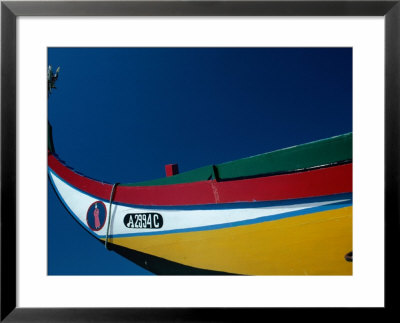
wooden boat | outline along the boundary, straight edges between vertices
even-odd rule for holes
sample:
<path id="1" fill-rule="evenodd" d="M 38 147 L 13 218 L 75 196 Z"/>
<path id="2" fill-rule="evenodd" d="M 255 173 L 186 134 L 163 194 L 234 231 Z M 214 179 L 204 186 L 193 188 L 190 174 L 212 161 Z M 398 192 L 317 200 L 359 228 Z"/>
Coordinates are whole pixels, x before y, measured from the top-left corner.
<path id="1" fill-rule="evenodd" d="M 152 181 L 129 184 L 109 184 L 94 180 L 77 173 L 62 162 L 55 153 L 50 128 L 48 150 L 48 172 L 51 183 L 63 204 L 82 227 L 113 250 L 156 274 L 180 275 L 187 274 L 292 275 L 352 275 L 352 263 L 349 254 L 352 250 L 352 133 L 347 134 L 217 165 L 212 165 L 179 174 L 170 167 L 170 176 Z"/>

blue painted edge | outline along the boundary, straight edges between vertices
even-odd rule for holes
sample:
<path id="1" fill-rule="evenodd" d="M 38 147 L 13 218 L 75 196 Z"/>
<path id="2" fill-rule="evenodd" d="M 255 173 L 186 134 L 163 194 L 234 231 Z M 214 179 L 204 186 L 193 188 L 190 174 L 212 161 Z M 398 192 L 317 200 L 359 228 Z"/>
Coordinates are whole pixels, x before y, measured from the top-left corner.
<path id="1" fill-rule="evenodd" d="M 347 207 L 352 205 L 352 203 L 346 201 L 332 204 L 325 206 L 321 206 L 297 211 L 282 213 L 277 215 L 261 217 L 254 219 L 214 225 L 183 229 L 179 229 L 160 232 L 155 232 L 127 234 L 112 235 L 112 237 L 118 238 L 121 237 L 146 236 L 153 235 L 160 235 L 167 234 L 182 233 L 214 230 L 219 229 L 230 228 L 240 226 L 255 224 L 277 220 L 287 218 L 315 213 L 325 211 L 337 209 Z"/>

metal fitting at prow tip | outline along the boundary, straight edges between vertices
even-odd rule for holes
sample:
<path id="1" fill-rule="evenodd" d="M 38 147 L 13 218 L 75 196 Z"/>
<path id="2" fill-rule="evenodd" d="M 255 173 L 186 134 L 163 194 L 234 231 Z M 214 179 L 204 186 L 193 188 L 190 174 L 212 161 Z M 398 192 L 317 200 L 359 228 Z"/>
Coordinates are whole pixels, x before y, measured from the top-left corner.
<path id="1" fill-rule="evenodd" d="M 57 68 L 55 73 L 52 72 L 52 68 L 50 64 L 48 67 L 48 78 L 47 76 L 48 82 L 48 96 L 51 94 L 52 90 L 52 89 L 56 89 L 56 88 L 55 84 L 57 80 L 59 75 L 60 67 Z"/>

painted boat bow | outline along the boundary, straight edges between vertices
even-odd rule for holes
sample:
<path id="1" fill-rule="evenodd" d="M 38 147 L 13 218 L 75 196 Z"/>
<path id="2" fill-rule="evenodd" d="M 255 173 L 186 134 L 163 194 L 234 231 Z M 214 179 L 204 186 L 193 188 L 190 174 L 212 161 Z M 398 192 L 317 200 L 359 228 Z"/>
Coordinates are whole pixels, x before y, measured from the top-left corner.
<path id="1" fill-rule="evenodd" d="M 209 274 L 282 275 L 327 274 L 348 275 L 352 273 L 352 264 L 344 258 L 352 248 L 352 169 L 350 144 L 351 148 L 351 133 L 324 141 L 262 155 L 201 170 L 145 183 L 117 185 L 111 204 L 110 199 L 113 185 L 94 180 L 77 173 L 61 162 L 55 154 L 53 141 L 49 140 L 48 166 L 50 181 L 61 201 L 71 214 L 91 235 L 104 242 L 107 236 L 112 249 L 150 270 L 159 274 Z M 297 163 L 287 162 L 288 155 L 297 156 Z M 322 156 L 316 158 L 310 151 L 318 155 L 317 150 Z M 330 149 L 335 149 L 340 152 L 335 154 Z M 284 163 L 276 162 L 283 158 Z"/>

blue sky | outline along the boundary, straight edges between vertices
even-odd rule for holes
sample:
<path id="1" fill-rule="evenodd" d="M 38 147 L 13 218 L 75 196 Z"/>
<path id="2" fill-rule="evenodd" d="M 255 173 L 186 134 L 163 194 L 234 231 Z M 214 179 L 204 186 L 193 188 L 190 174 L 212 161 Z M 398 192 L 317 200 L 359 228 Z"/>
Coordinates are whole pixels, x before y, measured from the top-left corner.
<path id="1" fill-rule="evenodd" d="M 352 131 L 352 48 L 48 48 L 48 63 L 54 67 L 61 66 L 60 76 L 48 102 L 48 118 L 53 127 L 53 136 L 56 152 L 66 163 L 87 176 L 108 182 L 137 182 L 165 176 L 164 165 L 177 162 L 181 172 L 207 165 L 225 162 Z M 48 194 L 48 273 L 55 275 L 134 275 L 151 274 L 115 253 L 108 251 L 74 220 L 64 208 L 49 185 Z"/>

